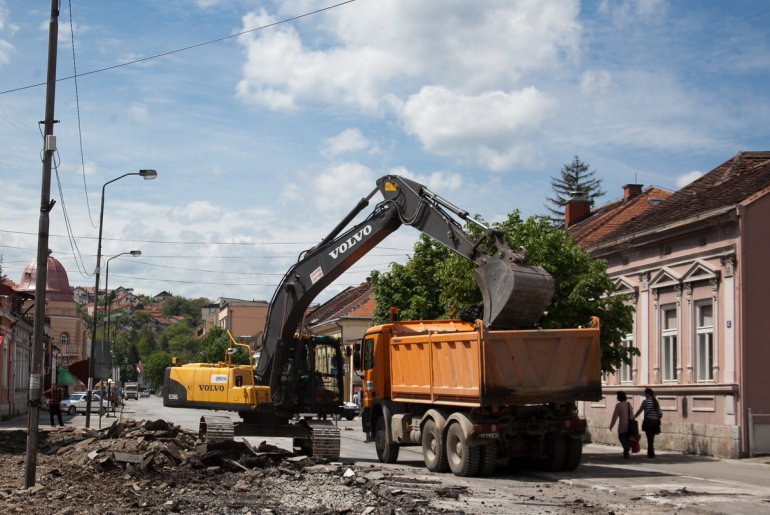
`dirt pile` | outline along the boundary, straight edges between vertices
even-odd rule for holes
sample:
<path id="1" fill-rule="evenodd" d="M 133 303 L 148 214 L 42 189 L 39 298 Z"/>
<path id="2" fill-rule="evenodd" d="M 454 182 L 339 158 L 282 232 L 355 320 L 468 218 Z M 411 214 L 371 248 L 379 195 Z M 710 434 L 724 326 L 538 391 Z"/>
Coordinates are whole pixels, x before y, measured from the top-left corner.
<path id="1" fill-rule="evenodd" d="M 120 421 L 101 431 L 67 428 L 41 432 L 37 468 L 38 483 L 30 489 L 22 489 L 26 435 L 24 431 L 0 431 L 0 510 L 5 513 L 48 513 L 64 515 L 87 513 L 213 513 L 266 514 L 312 513 L 379 514 L 446 513 L 431 502 L 445 497 L 454 498 L 465 492 L 443 488 L 438 484 L 416 484 L 404 481 L 375 467 L 354 467 L 294 454 L 264 443 L 254 446 L 246 442 L 205 443 L 199 440 L 197 434 L 161 420 L 151 421 Z"/>

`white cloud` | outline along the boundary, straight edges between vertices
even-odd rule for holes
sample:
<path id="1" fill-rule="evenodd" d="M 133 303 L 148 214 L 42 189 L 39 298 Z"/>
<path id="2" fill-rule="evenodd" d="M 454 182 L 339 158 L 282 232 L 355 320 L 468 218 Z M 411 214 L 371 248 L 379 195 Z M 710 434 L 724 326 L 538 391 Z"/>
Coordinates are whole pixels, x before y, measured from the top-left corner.
<path id="1" fill-rule="evenodd" d="M 407 132 L 416 136 L 427 150 L 440 154 L 482 164 L 492 170 L 506 170 L 534 161 L 537 139 L 545 122 L 552 113 L 556 102 L 533 87 L 507 93 L 500 91 L 484 93 L 476 96 L 468 96 L 440 87 L 423 87 L 418 94 L 411 96 L 404 106 L 402 115 Z"/>
<path id="2" fill-rule="evenodd" d="M 703 173 L 699 171 L 690 171 L 676 178 L 676 184 L 678 188 L 682 188 L 686 186 L 692 182 L 703 176 Z"/>
<path id="3" fill-rule="evenodd" d="M 454 192 L 460 190 L 463 185 L 462 176 L 458 173 L 442 171 L 435 171 L 427 175 L 415 173 L 404 167 L 397 167 L 389 172 L 394 175 L 398 175 L 406 177 L 426 186 L 435 193 L 443 196 L 447 192 Z"/>
<path id="4" fill-rule="evenodd" d="M 603 95 L 608 92 L 612 84 L 612 77 L 610 72 L 606 70 L 587 70 L 580 76 L 580 91 L 585 95 Z"/>
<path id="5" fill-rule="evenodd" d="M 185 225 L 207 222 L 214 225 L 219 221 L 223 214 L 222 210 L 218 207 L 213 205 L 207 201 L 192 201 L 169 212 L 169 220 Z"/>
<path id="6" fill-rule="evenodd" d="M 130 113 L 133 119 L 139 122 L 145 122 L 149 121 L 150 117 L 149 110 L 146 104 L 142 103 L 133 103 L 130 108 Z"/>
<path id="7" fill-rule="evenodd" d="M 331 158 L 343 153 L 359 151 L 368 149 L 371 152 L 377 152 L 377 145 L 368 140 L 363 134 L 360 129 L 355 128 L 345 130 L 333 137 L 324 140 L 325 147 L 322 149 L 321 153 L 324 157 Z"/>
<path id="8" fill-rule="evenodd" d="M 13 34 L 18 30 L 18 26 L 9 22 L 9 13 L 5 0 L 0 0 L 0 65 L 7 64 L 10 60 L 10 56 L 14 49 L 14 46 L 4 36 Z"/>
<path id="9" fill-rule="evenodd" d="M 347 162 L 334 165 L 311 178 L 311 187 L 312 197 L 317 199 L 316 203 L 318 207 L 328 206 L 330 199 L 334 199 L 335 204 L 343 206 L 353 206 L 360 197 L 374 188 L 376 179 L 371 169 L 357 162 Z"/>
<path id="10" fill-rule="evenodd" d="M 603 0 L 599 5 L 599 10 L 604 13 L 609 14 L 616 24 L 621 25 L 632 23 L 641 19 L 648 19 L 660 16 L 666 12 L 667 8 L 667 4 L 666 0 Z"/>

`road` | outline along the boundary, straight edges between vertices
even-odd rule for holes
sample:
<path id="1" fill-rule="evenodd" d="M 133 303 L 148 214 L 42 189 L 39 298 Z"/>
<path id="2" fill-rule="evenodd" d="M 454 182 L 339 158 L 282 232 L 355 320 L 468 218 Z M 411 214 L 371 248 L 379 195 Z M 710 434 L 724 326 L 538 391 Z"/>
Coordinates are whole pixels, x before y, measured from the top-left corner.
<path id="1" fill-rule="evenodd" d="M 435 474 L 424 469 L 420 447 L 402 447 L 397 464 L 384 466 L 378 462 L 373 444 L 365 443 L 358 418 L 352 421 L 341 420 L 342 438 L 340 461 L 361 466 L 376 466 L 404 476 L 404 482 L 433 488 L 437 485 L 450 486 L 473 491 L 472 499 L 465 499 L 465 510 L 482 513 L 532 513 L 534 500 L 540 510 L 559 513 L 561 508 L 569 507 L 568 512 L 576 513 L 575 500 L 569 498 L 579 487 L 583 503 L 600 503 L 650 512 L 728 513 L 737 514 L 770 513 L 770 458 L 746 460 L 724 460 L 671 453 L 659 452 L 656 460 L 650 460 L 642 453 L 624 461 L 617 447 L 585 445 L 583 463 L 576 471 L 565 473 L 549 473 L 526 471 L 511 471 L 500 465 L 494 476 L 487 478 L 458 478 L 450 474 Z M 185 428 L 197 431 L 201 415 L 213 412 L 200 410 L 163 408 L 161 398 L 153 397 L 128 401 L 121 416 L 140 419 L 163 418 Z M 253 437 L 257 442 L 265 440 L 269 443 L 290 449 L 291 439 Z M 216 415 L 229 415 L 237 420 L 237 414 L 217 411 Z M 103 418 L 102 424 L 111 424 L 113 418 Z"/>

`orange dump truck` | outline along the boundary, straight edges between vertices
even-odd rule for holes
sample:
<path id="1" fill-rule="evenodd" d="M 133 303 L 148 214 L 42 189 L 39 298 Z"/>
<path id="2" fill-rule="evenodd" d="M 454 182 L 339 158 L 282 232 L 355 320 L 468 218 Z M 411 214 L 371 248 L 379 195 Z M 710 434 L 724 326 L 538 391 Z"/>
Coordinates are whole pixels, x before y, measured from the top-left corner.
<path id="1" fill-rule="evenodd" d="M 481 321 L 471 323 L 458 320 L 394 322 L 370 328 L 364 338 L 355 362 L 364 383 L 362 425 L 368 441 L 374 441 L 380 462 L 396 462 L 401 446 L 421 446 L 426 467 L 433 471 L 450 471 L 459 476 L 484 476 L 492 473 L 499 459 L 517 460 L 527 458 L 549 470 L 572 470 L 578 466 L 582 457 L 582 438 L 587 424 L 578 416 L 576 401 L 601 399 L 599 327 L 552 330 L 488 330 Z"/>

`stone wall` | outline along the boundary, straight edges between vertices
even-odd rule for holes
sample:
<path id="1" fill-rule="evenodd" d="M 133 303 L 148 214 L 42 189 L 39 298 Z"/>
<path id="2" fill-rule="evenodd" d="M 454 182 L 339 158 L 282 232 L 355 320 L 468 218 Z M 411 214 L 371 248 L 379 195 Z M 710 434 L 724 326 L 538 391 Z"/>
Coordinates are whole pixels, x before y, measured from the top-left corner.
<path id="1" fill-rule="evenodd" d="M 667 450 L 697 455 L 710 456 L 722 458 L 740 458 L 740 434 L 739 427 L 735 426 L 696 424 L 673 423 L 664 421 L 661 428 L 661 433 L 655 437 L 655 450 Z M 617 434 L 617 427 L 612 431 L 608 430 L 609 421 L 598 421 L 588 419 L 587 442 L 620 446 Z M 642 435 L 641 445 L 644 451 L 646 438 Z"/>

